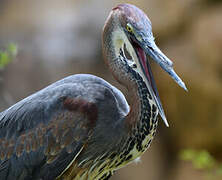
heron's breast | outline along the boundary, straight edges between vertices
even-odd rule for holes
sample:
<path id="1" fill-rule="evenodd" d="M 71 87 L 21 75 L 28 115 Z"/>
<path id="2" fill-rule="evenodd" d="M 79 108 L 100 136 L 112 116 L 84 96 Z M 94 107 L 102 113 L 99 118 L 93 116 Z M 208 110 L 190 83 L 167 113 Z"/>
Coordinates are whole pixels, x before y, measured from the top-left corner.
<path id="1" fill-rule="evenodd" d="M 109 172 L 112 172 L 125 166 L 132 162 L 143 154 L 149 147 L 155 134 L 157 126 L 157 123 L 156 116 L 151 125 L 147 135 L 147 131 L 139 131 L 140 135 L 137 134 L 135 137 L 132 137 L 128 138 L 128 139 L 123 147 L 121 152 L 113 152 L 100 157 L 98 161 L 93 163 L 93 164 L 90 169 L 89 174 L 93 179 L 102 179 L 108 175 L 109 175 Z"/>

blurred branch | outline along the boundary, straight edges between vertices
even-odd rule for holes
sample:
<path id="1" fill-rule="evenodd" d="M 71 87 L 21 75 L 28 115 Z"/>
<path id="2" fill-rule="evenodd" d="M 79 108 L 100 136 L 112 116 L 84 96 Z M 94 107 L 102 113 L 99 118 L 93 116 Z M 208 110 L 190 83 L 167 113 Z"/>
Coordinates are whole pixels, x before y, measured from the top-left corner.
<path id="1" fill-rule="evenodd" d="M 222 163 L 218 162 L 207 150 L 199 150 L 189 149 L 185 149 L 180 152 L 179 157 L 181 160 L 191 162 L 193 167 L 198 170 L 202 170 L 206 172 L 206 179 L 208 180 L 212 180 L 221 179 L 222 177 Z"/>

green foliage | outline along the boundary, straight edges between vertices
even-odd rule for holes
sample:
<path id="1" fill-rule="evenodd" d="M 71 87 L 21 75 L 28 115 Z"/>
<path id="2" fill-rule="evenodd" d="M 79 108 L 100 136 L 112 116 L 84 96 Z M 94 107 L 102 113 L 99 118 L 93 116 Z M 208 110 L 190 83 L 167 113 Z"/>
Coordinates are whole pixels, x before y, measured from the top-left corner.
<path id="1" fill-rule="evenodd" d="M 2 69 L 8 65 L 15 57 L 17 54 L 17 46 L 15 44 L 11 43 L 6 47 L 6 49 L 4 50 L 0 50 L 0 69 Z"/>
<path id="2" fill-rule="evenodd" d="M 206 179 L 214 180 L 221 179 L 222 175 L 222 164 L 217 161 L 208 151 L 204 150 L 185 149 L 180 152 L 179 157 L 182 160 L 191 162 L 194 168 L 200 170 L 201 170 L 206 172 Z"/>
<path id="3" fill-rule="evenodd" d="M 191 161 L 193 165 L 196 169 L 207 169 L 212 168 L 216 165 L 216 161 L 215 160 L 210 153 L 205 150 L 196 151 L 192 149 L 186 149 L 182 151 L 181 150 L 180 157 L 181 159 L 187 161 Z"/>

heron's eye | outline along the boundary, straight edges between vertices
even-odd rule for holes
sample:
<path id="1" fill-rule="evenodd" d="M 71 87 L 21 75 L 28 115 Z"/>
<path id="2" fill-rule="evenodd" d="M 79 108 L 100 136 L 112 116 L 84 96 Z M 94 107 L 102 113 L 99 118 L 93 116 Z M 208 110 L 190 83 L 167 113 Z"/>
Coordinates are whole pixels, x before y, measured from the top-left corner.
<path id="1" fill-rule="evenodd" d="M 128 23 L 126 26 L 127 31 L 131 33 L 133 32 L 133 30 L 132 26 Z"/>

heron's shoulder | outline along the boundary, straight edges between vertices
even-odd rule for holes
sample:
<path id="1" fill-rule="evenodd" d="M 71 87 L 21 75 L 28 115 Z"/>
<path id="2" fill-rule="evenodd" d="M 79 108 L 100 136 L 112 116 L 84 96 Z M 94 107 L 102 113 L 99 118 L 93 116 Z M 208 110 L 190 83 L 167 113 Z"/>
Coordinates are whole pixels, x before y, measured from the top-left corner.
<path id="1" fill-rule="evenodd" d="M 82 93 L 83 97 L 89 99 L 87 100 L 92 101 L 96 103 L 99 101 L 104 101 L 108 102 L 106 103 L 107 109 L 109 105 L 108 101 L 111 101 L 115 99 L 115 102 L 118 107 L 123 113 L 127 114 L 129 110 L 129 106 L 123 93 L 117 88 L 102 78 L 94 75 L 88 74 L 75 74 L 77 75 L 72 75 L 65 78 L 52 84 L 50 88 L 53 87 L 57 87 L 69 89 L 71 90 L 73 94 L 78 94 L 78 95 Z M 69 88 L 66 87 L 69 86 Z"/>
<path id="2" fill-rule="evenodd" d="M 84 74 L 79 74 L 77 75 L 73 75 L 56 82 L 41 90 L 20 101 L 1 113 L 0 114 L 0 130 L 1 128 L 0 136 L 4 136 L 6 132 L 10 134 L 16 132 L 21 132 L 23 127 L 30 128 L 40 123 L 46 123 L 50 118 L 54 114 L 62 110 L 63 105 L 63 100 L 68 99 L 73 101 L 65 101 L 70 103 L 70 107 L 79 101 L 79 105 L 86 105 L 91 104 L 94 109 L 94 104 L 98 109 L 98 111 L 104 113 L 108 112 L 112 112 L 118 116 L 121 114 L 126 114 L 129 110 L 127 102 L 123 94 L 116 88 L 101 78 L 92 75 Z M 5 127 L 12 127 L 9 133 Z"/>
<path id="3" fill-rule="evenodd" d="M 56 86 L 66 84 L 89 84 L 87 85 L 99 84 L 104 86 L 110 89 L 117 89 L 108 82 L 102 78 L 91 74 L 74 74 L 76 75 L 71 75 L 64 78 L 60 80 L 55 82 L 56 83 L 51 84 L 51 86 Z"/>

